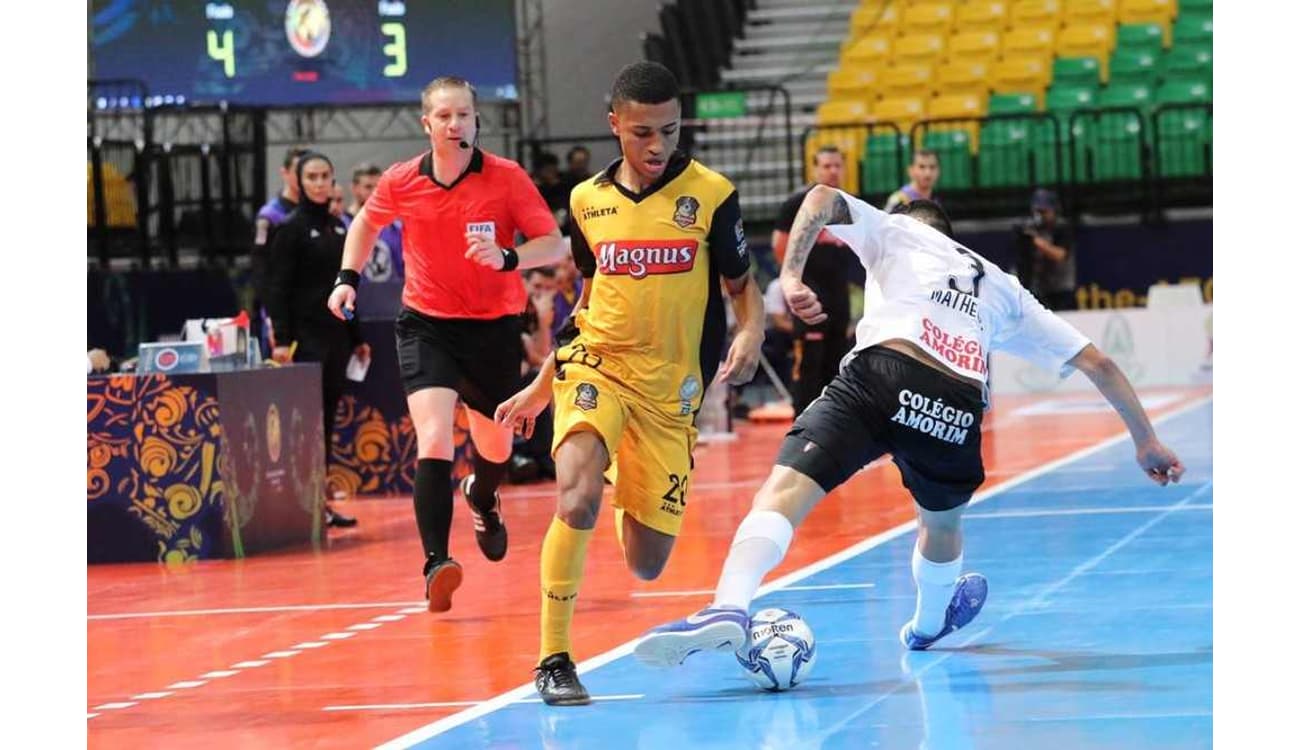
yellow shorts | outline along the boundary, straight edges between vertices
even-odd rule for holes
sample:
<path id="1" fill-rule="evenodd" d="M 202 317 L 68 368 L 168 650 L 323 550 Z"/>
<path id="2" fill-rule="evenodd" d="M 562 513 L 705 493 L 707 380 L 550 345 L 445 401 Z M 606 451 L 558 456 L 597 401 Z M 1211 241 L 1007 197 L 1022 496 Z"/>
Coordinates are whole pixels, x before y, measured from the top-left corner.
<path id="1" fill-rule="evenodd" d="M 645 526 L 671 536 L 679 533 L 686 506 L 687 487 L 693 466 L 692 451 L 698 435 L 691 415 L 677 416 L 665 414 L 625 387 L 592 368 L 570 364 L 565 366 L 565 378 L 553 380 L 554 426 L 553 455 L 567 436 L 583 430 L 593 431 L 601 437 L 612 461 L 605 474 L 614 484 L 613 504 Z"/>

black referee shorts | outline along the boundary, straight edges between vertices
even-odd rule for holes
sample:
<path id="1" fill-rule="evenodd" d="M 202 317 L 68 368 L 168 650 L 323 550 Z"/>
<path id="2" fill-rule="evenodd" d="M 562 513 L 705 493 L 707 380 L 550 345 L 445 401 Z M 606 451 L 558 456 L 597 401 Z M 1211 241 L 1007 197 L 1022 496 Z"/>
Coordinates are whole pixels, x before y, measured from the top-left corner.
<path id="1" fill-rule="evenodd" d="M 395 329 L 399 367 L 406 396 L 425 388 L 453 388 L 468 407 L 491 419 L 498 404 L 515 393 L 519 386 L 523 353 L 521 337 L 522 323 L 520 316 L 508 316 L 490 320 L 434 318 L 404 307 L 396 319 Z"/>
<path id="2" fill-rule="evenodd" d="M 872 347 L 856 354 L 817 399 L 799 416 L 783 442 L 775 463 L 795 469 L 814 480 L 828 493 L 866 465 L 888 452 L 900 469 L 904 483 L 921 507 L 931 511 L 947 511 L 965 504 L 984 479 L 981 451 L 982 395 L 977 388 L 888 348 Z"/>

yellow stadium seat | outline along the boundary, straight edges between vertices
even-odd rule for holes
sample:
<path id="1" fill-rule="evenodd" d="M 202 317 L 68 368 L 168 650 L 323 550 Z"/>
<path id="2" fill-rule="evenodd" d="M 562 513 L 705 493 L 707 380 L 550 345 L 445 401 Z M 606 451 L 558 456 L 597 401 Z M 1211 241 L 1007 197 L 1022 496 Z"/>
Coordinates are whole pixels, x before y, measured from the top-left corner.
<path id="1" fill-rule="evenodd" d="M 931 96 L 934 86 L 934 70 L 932 66 L 918 65 L 898 65 L 882 71 L 878 87 L 878 98 L 900 98 L 915 97 L 927 99 Z"/>
<path id="2" fill-rule="evenodd" d="M 935 34 L 914 34 L 900 37 L 894 42 L 892 58 L 895 65 L 933 65 L 942 60 L 946 47 L 946 38 Z"/>
<path id="3" fill-rule="evenodd" d="M 1034 26 L 1059 26 L 1062 14 L 1062 5 L 1061 0 L 1014 0 L 1011 6 L 1009 29 L 1019 29 Z"/>
<path id="4" fill-rule="evenodd" d="M 1010 19 L 1009 3 L 1001 0 L 995 0 L 990 2 L 966 2 L 957 6 L 955 15 L 954 32 L 965 33 L 983 31 L 1000 32 L 1007 27 Z"/>
<path id="5" fill-rule="evenodd" d="M 863 0 L 851 15 L 850 26 L 850 38 L 855 39 L 868 35 L 896 36 L 899 31 L 901 16 L 898 3 L 891 0 Z"/>
<path id="6" fill-rule="evenodd" d="M 988 78 L 990 64 L 980 61 L 957 60 L 949 62 L 937 68 L 935 77 L 936 89 L 943 95 L 976 93 L 986 95 L 989 89 Z"/>
<path id="7" fill-rule="evenodd" d="M 888 63 L 892 48 L 892 37 L 874 34 L 857 39 L 842 55 L 842 59 L 845 64 L 861 67 L 879 67 Z"/>
<path id="8" fill-rule="evenodd" d="M 891 122 L 897 125 L 905 134 L 912 124 L 926 116 L 926 99 L 914 97 L 885 98 L 877 103 L 873 108 L 874 119 L 879 122 Z"/>
<path id="9" fill-rule="evenodd" d="M 932 99 L 928 106 L 928 117 L 936 119 L 941 118 L 957 118 L 961 117 L 978 118 L 986 115 L 988 96 L 970 93 L 964 94 L 942 95 Z"/>
<path id="10" fill-rule="evenodd" d="M 879 70 L 875 68 L 845 66 L 829 73 L 827 80 L 828 98 L 832 100 L 843 99 L 858 99 L 867 100 L 874 99 L 879 81 Z"/>
<path id="11" fill-rule="evenodd" d="M 1115 24 L 1118 16 L 1118 0 L 1070 0 L 1064 8 L 1064 25 L 1097 24 Z"/>
<path id="12" fill-rule="evenodd" d="M 819 148 L 826 145 L 835 145 L 844 153 L 844 168 L 841 188 L 847 192 L 857 195 L 860 184 L 860 164 L 863 147 L 869 130 L 865 126 L 860 128 L 833 127 L 825 130 L 814 128 L 809 134 L 804 144 L 805 158 L 805 182 L 812 182 L 811 166 L 813 162 L 813 158 Z"/>
<path id="13" fill-rule="evenodd" d="M 1154 23 L 1161 24 L 1167 27 L 1171 23 L 1177 12 L 1177 3 L 1173 0 L 1121 0 L 1119 8 L 1118 19 L 1121 24 L 1131 24 Z"/>
<path id="14" fill-rule="evenodd" d="M 1110 55 L 1115 45 L 1115 26 L 1111 24 L 1082 24 L 1065 27 L 1057 36 L 1056 53 L 1058 57 L 1096 57 L 1100 63 L 1102 80 L 1108 80 L 1108 67 Z"/>
<path id="15" fill-rule="evenodd" d="M 1038 26 L 1034 27 L 1017 28 L 1004 34 L 1001 43 L 1003 57 L 1050 57 L 1053 53 L 1055 44 L 1056 30 L 1054 26 Z"/>
<path id="16" fill-rule="evenodd" d="M 816 114 L 818 125 L 840 125 L 865 123 L 869 118 L 870 111 L 866 99 L 842 99 L 826 101 L 819 105 Z"/>
<path id="17" fill-rule="evenodd" d="M 974 31 L 954 34 L 948 38 L 948 61 L 977 62 L 991 63 L 1000 58 L 1001 36 L 999 32 L 989 31 Z"/>
<path id="18" fill-rule="evenodd" d="M 1031 93 L 1040 94 L 1048 86 L 1051 76 L 1050 61 L 1045 58 L 1029 57 L 1027 58 L 1007 58 L 993 65 L 990 71 L 989 82 L 992 90 L 999 93 Z"/>
<path id="19" fill-rule="evenodd" d="M 945 3 L 915 3 L 907 6 L 903 12 L 901 33 L 905 34 L 926 33 L 932 33 L 946 36 L 952 27 L 955 15 L 952 5 Z"/>

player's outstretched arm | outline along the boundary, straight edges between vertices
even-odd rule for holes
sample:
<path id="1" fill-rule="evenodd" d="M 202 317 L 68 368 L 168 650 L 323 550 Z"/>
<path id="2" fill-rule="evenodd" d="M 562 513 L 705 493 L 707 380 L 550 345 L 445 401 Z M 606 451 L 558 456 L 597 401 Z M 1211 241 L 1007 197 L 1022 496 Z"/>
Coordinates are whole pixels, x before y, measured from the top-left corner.
<path id="1" fill-rule="evenodd" d="M 1127 378 L 1116 364 L 1094 345 L 1090 344 L 1068 362 L 1085 374 L 1110 403 L 1125 423 L 1136 447 L 1138 464 L 1151 479 L 1163 486 L 1172 481 L 1177 483 L 1186 470 L 1177 456 L 1160 442 L 1140 400 Z"/>
<path id="2" fill-rule="evenodd" d="M 802 282 L 803 271 L 818 236 L 824 227 L 830 224 L 841 224 L 850 223 L 852 219 L 848 204 L 837 190 L 818 184 L 808 192 L 796 216 L 790 232 L 780 278 L 781 286 L 791 312 L 806 323 L 815 324 L 822 322 L 827 318 L 815 293 Z"/>

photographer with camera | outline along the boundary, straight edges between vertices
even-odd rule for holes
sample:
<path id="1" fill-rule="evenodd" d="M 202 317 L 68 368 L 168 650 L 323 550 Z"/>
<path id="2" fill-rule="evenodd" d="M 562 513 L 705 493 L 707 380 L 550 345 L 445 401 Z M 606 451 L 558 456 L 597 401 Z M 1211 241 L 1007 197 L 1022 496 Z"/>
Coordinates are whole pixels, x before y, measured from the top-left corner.
<path id="1" fill-rule="evenodd" d="M 1032 217 L 1027 222 L 1016 225 L 1017 260 L 1016 269 L 1022 284 L 1051 311 L 1075 309 L 1076 265 L 1072 232 L 1069 226 L 1059 219 L 1059 205 L 1056 195 L 1050 190 L 1039 188 L 1033 194 L 1031 200 Z"/>

